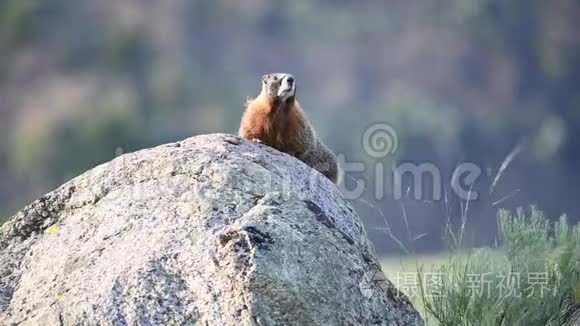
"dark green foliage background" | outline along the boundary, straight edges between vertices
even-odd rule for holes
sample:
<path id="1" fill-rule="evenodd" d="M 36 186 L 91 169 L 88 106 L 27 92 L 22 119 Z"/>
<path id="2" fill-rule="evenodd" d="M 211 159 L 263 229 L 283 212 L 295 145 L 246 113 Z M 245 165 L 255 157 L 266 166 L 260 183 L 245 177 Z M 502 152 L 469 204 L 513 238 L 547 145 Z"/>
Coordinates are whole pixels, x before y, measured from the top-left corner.
<path id="1" fill-rule="evenodd" d="M 519 191 L 499 206 L 512 207 L 536 203 L 553 217 L 567 211 L 574 222 L 579 213 L 580 155 L 580 2 L 573 0 L 541 1 L 537 0 L 337 1 L 185 1 L 143 2 L 124 0 L 5 0 L 0 3 L 0 212 L 5 218 L 26 203 L 88 169 L 113 158 L 117 154 L 209 132 L 236 132 L 244 101 L 257 93 L 260 74 L 273 71 L 292 72 L 298 79 L 299 98 L 321 137 L 336 151 L 351 160 L 376 164 L 361 148 L 361 136 L 367 126 L 384 120 L 396 128 L 400 142 L 397 161 L 435 162 L 448 177 L 454 165 L 464 160 L 478 163 L 486 172 L 476 186 L 483 196 L 472 206 L 468 241 L 475 245 L 493 240 L 497 207 L 490 204 L 512 191 Z M 458 216 L 459 201 L 441 202 L 407 200 L 406 205 L 412 232 L 429 234 L 416 243 L 418 251 L 444 247 L 441 237 L 445 215 Z M 370 192 L 364 196 L 377 207 L 373 209 L 354 201 L 380 251 L 393 250 L 377 228 L 383 224 L 378 209 L 392 220 L 394 231 L 402 229 L 400 202 L 388 197 L 377 201 Z M 527 148 L 511 165 L 494 194 L 488 195 L 489 184 L 504 157 L 520 142 Z M 370 172 L 355 177 L 374 178 Z"/>

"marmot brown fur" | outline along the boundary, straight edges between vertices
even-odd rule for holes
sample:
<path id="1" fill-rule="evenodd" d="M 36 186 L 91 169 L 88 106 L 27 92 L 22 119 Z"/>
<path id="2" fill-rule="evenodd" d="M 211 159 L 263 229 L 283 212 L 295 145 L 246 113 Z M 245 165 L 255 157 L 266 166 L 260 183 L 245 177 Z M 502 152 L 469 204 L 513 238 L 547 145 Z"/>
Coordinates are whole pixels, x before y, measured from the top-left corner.
<path id="1" fill-rule="evenodd" d="M 283 73 L 274 73 L 263 75 L 261 93 L 254 99 L 247 101 L 245 113 L 242 118 L 239 134 L 243 138 L 266 144 L 278 150 L 294 156 L 321 173 L 335 183 L 337 182 L 338 169 L 335 155 L 319 140 L 296 99 L 296 84 L 295 79 L 292 75 Z"/>

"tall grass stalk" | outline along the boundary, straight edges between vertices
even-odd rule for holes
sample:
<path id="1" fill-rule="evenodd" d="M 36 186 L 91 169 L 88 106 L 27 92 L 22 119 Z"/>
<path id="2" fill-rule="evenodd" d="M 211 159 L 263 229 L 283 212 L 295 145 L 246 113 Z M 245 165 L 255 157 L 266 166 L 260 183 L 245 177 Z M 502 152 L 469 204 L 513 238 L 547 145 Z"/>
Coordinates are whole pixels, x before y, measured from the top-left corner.
<path id="1" fill-rule="evenodd" d="M 567 300 L 578 302 L 577 292 L 580 279 L 580 226 L 568 224 L 566 216 L 562 216 L 557 223 L 550 224 L 541 211 L 532 206 L 527 212 L 522 209 L 512 212 L 501 209 L 498 214 L 499 243 L 495 248 L 477 249 L 461 254 L 452 254 L 445 264 L 427 271 L 424 266 L 416 265 L 421 290 L 415 301 L 423 308 L 425 320 L 430 324 L 450 326 L 461 325 L 561 325 L 563 316 L 563 303 Z"/>

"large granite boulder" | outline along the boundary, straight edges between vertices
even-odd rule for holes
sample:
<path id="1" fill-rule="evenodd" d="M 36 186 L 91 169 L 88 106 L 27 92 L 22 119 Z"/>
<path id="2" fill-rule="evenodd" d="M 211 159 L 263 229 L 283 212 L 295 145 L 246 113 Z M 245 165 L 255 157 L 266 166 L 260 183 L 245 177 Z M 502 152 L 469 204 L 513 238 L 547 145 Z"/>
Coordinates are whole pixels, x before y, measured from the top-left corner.
<path id="1" fill-rule="evenodd" d="M 228 135 L 214 134 L 195 137 L 179 142 L 124 155 L 85 173 L 29 205 L 0 228 L 0 324 L 45 325 L 175 325 L 189 324 L 210 325 L 413 325 L 423 323 L 405 296 L 400 295 L 384 276 L 359 218 L 330 181 L 298 160 L 268 147 Z"/>

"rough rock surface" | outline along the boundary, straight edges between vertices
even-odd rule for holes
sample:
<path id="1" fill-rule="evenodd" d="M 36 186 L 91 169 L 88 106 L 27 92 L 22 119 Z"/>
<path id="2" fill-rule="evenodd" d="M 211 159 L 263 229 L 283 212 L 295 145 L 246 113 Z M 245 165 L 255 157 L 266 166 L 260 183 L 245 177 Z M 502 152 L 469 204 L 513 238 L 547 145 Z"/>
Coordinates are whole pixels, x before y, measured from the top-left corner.
<path id="1" fill-rule="evenodd" d="M 572 312 L 568 313 L 570 314 L 565 317 L 566 318 L 563 324 L 561 325 L 566 326 L 580 326 L 580 307 L 576 307 L 576 309 Z"/>
<path id="2" fill-rule="evenodd" d="M 565 299 L 562 304 L 561 315 L 562 322 L 561 326 L 580 326 L 580 304 L 575 302 L 578 301 L 574 297 L 574 295 L 571 295 Z"/>
<path id="3" fill-rule="evenodd" d="M 0 324 L 45 325 L 176 325 L 187 324 L 214 325 L 414 325 L 423 323 L 417 313 L 404 296 L 398 294 L 390 282 L 385 279 L 359 218 L 331 182 L 298 160 L 270 148 L 229 135 L 215 134 L 195 137 L 179 142 L 124 155 L 85 173 L 29 205 L 0 228 Z"/>

